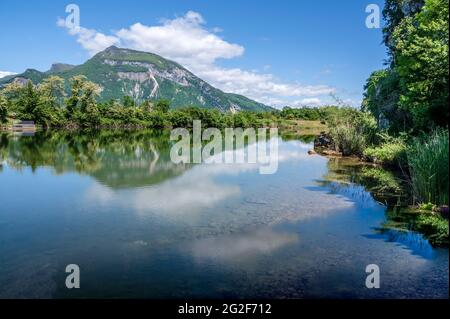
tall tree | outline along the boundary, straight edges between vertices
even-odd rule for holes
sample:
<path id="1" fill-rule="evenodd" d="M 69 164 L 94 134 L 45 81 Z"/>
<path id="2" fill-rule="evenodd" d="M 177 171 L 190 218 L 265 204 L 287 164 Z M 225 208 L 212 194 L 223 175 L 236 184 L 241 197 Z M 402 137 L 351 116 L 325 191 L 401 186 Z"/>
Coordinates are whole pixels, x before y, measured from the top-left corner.
<path id="1" fill-rule="evenodd" d="M 73 114 L 78 107 L 79 106 L 78 104 L 80 100 L 82 93 L 84 84 L 87 80 L 86 76 L 81 75 L 77 75 L 79 76 L 75 76 L 70 79 L 70 96 L 67 100 L 66 102 L 66 106 L 69 116 L 73 115 Z"/>
<path id="2" fill-rule="evenodd" d="M 122 102 L 123 106 L 126 108 L 132 108 L 136 106 L 135 102 L 132 97 L 131 97 L 127 95 L 123 97 Z"/>
<path id="3" fill-rule="evenodd" d="M 449 5 L 448 0 L 426 0 L 424 7 L 416 16 L 404 18 L 394 32 L 393 37 L 397 53 L 397 61 L 394 68 L 399 73 L 402 92 L 399 103 L 401 108 L 411 113 L 415 127 L 425 130 L 431 125 L 446 126 L 449 119 L 449 109 L 448 105 L 449 89 Z"/>
<path id="4" fill-rule="evenodd" d="M 80 98 L 80 110 L 84 118 L 89 124 L 93 125 L 97 125 L 100 120 L 100 114 L 96 100 L 96 98 L 100 95 L 101 89 L 98 85 L 89 81 L 85 81 L 82 87 L 82 94 Z"/>
<path id="5" fill-rule="evenodd" d="M 384 16 L 386 20 L 386 26 L 384 30 L 385 42 L 391 57 L 391 63 L 387 69 L 375 72 L 371 76 L 366 82 L 363 107 L 373 113 L 379 121 L 385 119 L 389 120 L 390 128 L 395 131 L 428 131 L 435 126 L 446 126 L 449 118 L 448 100 L 449 54 L 448 0 L 386 0 L 386 6 L 384 10 Z"/>
<path id="6" fill-rule="evenodd" d="M 0 92 L 0 124 L 8 122 L 7 121 L 7 120 L 9 112 L 8 101 L 2 92 Z"/>
<path id="7" fill-rule="evenodd" d="M 21 115 L 24 120 L 31 120 L 36 121 L 38 120 L 37 116 L 37 109 L 39 105 L 39 96 L 31 80 L 29 80 L 25 86 L 21 91 L 19 101 L 19 106 L 21 110 Z"/>
<path id="8" fill-rule="evenodd" d="M 166 99 L 161 99 L 157 101 L 155 105 L 155 110 L 158 111 L 165 113 L 169 111 L 170 107 L 170 101 Z"/>
<path id="9" fill-rule="evenodd" d="M 60 105 L 60 103 L 65 96 L 64 83 L 64 79 L 60 77 L 56 76 L 51 76 L 46 79 L 39 85 L 38 90 L 42 102 L 52 109 L 54 109 Z"/>
<path id="10" fill-rule="evenodd" d="M 13 113 L 13 114 L 19 112 L 19 102 L 23 86 L 16 82 L 13 82 L 8 84 L 4 87 L 2 91 L 2 95 L 6 98 L 7 102 L 8 112 Z"/>
<path id="11" fill-rule="evenodd" d="M 395 63 L 396 51 L 396 47 L 393 41 L 393 34 L 395 29 L 401 22 L 404 18 L 410 16 L 414 16 L 423 7 L 425 0 L 386 0 L 385 5 L 383 11 L 383 18 L 385 22 L 383 29 L 383 41 L 387 48 L 389 57 L 389 62 Z"/>

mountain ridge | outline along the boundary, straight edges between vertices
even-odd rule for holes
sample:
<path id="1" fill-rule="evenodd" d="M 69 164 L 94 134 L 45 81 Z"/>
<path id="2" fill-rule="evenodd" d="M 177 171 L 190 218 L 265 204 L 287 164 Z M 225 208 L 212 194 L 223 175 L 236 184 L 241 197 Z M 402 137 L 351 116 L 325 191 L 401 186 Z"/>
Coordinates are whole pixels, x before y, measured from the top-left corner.
<path id="1" fill-rule="evenodd" d="M 25 72 L 0 79 L 0 87 L 11 82 L 26 83 L 27 80 L 32 80 L 34 84 L 38 84 L 48 77 L 54 75 L 60 76 L 66 80 L 66 86 L 71 76 L 83 75 L 103 89 L 99 101 L 105 101 L 112 99 L 120 99 L 126 95 L 130 96 L 138 103 L 148 100 L 164 98 L 170 100 L 172 109 L 187 106 L 197 106 L 205 108 L 214 108 L 224 111 L 230 111 L 246 110 L 257 111 L 272 110 L 273 108 L 238 94 L 226 93 L 214 87 L 191 72 L 176 62 L 164 58 L 153 53 L 111 46 L 98 53 L 81 65 L 74 65 L 59 63 L 53 64 L 50 70 L 43 72 L 33 69 L 27 69 Z"/>

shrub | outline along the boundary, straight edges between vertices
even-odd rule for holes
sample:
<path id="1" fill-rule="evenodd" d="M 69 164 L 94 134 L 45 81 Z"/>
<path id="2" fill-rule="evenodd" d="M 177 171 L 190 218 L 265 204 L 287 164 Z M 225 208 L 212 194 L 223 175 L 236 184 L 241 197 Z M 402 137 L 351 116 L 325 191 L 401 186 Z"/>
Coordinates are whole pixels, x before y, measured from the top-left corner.
<path id="1" fill-rule="evenodd" d="M 367 112 L 361 112 L 354 109 L 344 109 L 339 110 L 341 111 L 327 120 L 329 128 L 331 126 L 330 134 L 337 149 L 339 151 L 345 156 L 352 155 L 356 155 L 361 156 L 367 145 L 375 142 L 376 138 L 377 126 L 375 118 Z"/>
<path id="2" fill-rule="evenodd" d="M 423 234 L 429 240 L 431 244 L 436 246 L 449 245 L 449 225 L 448 221 L 441 217 L 431 214 L 420 214 L 415 221 L 414 229 L 419 232 Z"/>
<path id="3" fill-rule="evenodd" d="M 360 134 L 354 126 L 346 125 L 340 125 L 335 127 L 330 130 L 330 134 L 338 151 L 342 152 L 343 156 L 354 155 L 361 155 L 365 147 L 366 143 L 364 135 Z"/>
<path id="4" fill-rule="evenodd" d="M 148 117 L 149 118 L 150 126 L 150 127 L 159 129 L 160 128 L 164 128 L 169 126 L 170 124 L 167 120 L 165 113 L 159 112 L 151 112 Z"/>
<path id="5" fill-rule="evenodd" d="M 434 209 L 435 205 L 431 203 L 425 203 L 421 204 L 419 208 L 422 210 L 431 211 Z"/>
<path id="6" fill-rule="evenodd" d="M 406 145 L 402 138 L 393 138 L 379 146 L 371 147 L 366 148 L 363 153 L 366 158 L 371 161 L 384 164 L 393 165 L 401 164 L 405 163 L 406 159 Z"/>
<path id="7" fill-rule="evenodd" d="M 381 168 L 373 168 L 363 167 L 361 174 L 361 178 L 364 184 L 372 191 L 384 193 L 400 193 L 402 189 L 399 182 L 392 173 Z"/>

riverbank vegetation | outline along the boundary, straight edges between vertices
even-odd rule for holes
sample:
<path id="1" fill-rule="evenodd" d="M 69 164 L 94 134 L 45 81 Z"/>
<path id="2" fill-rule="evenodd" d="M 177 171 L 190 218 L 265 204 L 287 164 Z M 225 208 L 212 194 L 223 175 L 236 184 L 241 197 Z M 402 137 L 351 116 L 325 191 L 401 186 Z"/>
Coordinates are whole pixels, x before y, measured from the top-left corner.
<path id="1" fill-rule="evenodd" d="M 411 227 L 423 233 L 435 244 L 448 244 L 449 143 L 448 123 L 449 117 L 448 92 L 449 66 L 449 28 L 448 21 L 449 13 L 448 0 L 413 0 L 407 1 L 387 0 L 383 14 L 386 24 L 384 31 L 384 42 L 388 50 L 389 61 L 386 69 L 375 71 L 367 80 L 361 112 L 355 118 L 349 118 L 333 123 L 330 133 L 333 147 L 344 155 L 356 155 L 364 159 L 401 171 L 406 178 L 412 193 L 412 201 L 419 215 Z M 383 180 L 386 177 L 374 171 L 369 177 Z M 435 207 L 424 215 L 423 203 Z M 394 185 L 386 180 L 386 188 Z"/>
<path id="2" fill-rule="evenodd" d="M 330 128 L 329 136 L 319 139 L 328 142 L 325 146 L 345 156 L 356 156 L 366 161 L 379 164 L 391 170 L 397 171 L 406 183 L 406 189 L 410 190 L 409 203 L 415 205 L 413 209 L 417 216 L 408 226 L 421 232 L 436 245 L 448 244 L 449 143 L 448 123 L 449 117 L 448 92 L 449 66 L 449 31 L 448 18 L 449 14 L 448 1 L 442 0 L 387 0 L 383 14 L 386 23 L 383 32 L 389 58 L 385 69 L 373 72 L 367 81 L 361 110 L 353 113 L 350 111 L 337 113 L 335 117 L 327 118 L 327 123 Z M 399 178 L 393 178 L 381 170 L 370 168 L 362 172 L 363 182 L 371 188 L 375 184 L 374 192 L 390 190 L 395 193 L 397 189 Z M 427 211 L 422 208 L 426 204 L 435 208 Z"/>
<path id="3" fill-rule="evenodd" d="M 52 76 L 35 86 L 30 80 L 25 84 L 13 83 L 6 85 L 0 92 L 0 125 L 8 126 L 15 120 L 22 120 L 33 121 L 44 128 L 135 128 L 150 128 L 157 129 L 175 127 L 192 127 L 193 120 L 201 120 L 203 126 L 220 128 L 233 127 L 260 127 L 275 126 L 290 129 L 297 131 L 301 129 L 309 130 L 304 134 L 315 133 L 326 128 L 324 120 L 334 112 L 339 108 L 333 107 L 321 109 L 317 108 L 305 110 L 300 118 L 292 116 L 288 108 L 282 111 L 260 112 L 243 111 L 235 112 L 221 112 L 216 109 L 209 109 L 190 106 L 175 109 L 171 109 L 169 101 L 164 99 L 154 100 L 148 100 L 138 105 L 130 96 L 124 96 L 122 100 L 112 100 L 102 103 L 97 103 L 97 98 L 101 92 L 101 88 L 83 76 L 75 76 L 67 83 L 61 77 Z M 66 97 L 65 90 L 65 85 L 69 85 L 70 94 Z"/>

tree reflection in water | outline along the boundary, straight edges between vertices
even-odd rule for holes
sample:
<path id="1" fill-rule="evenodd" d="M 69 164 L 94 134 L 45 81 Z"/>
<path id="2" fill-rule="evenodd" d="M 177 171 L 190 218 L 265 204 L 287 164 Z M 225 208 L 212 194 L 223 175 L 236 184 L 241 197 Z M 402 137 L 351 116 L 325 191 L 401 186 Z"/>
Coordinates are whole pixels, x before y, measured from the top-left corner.
<path id="1" fill-rule="evenodd" d="M 121 130 L 71 132 L 67 131 L 41 131 L 32 136 L 10 136 L 6 133 L 0 133 L 0 162 L 4 162 L 10 167 L 20 171 L 29 166 L 33 171 L 40 167 L 51 167 L 56 174 L 71 172 L 90 175 L 103 184 L 112 188 L 122 188 L 146 186 L 158 183 L 183 173 L 190 165 L 175 164 L 170 161 L 170 150 L 172 143 L 169 138 L 169 132 L 163 131 L 141 130 L 137 131 Z"/>

